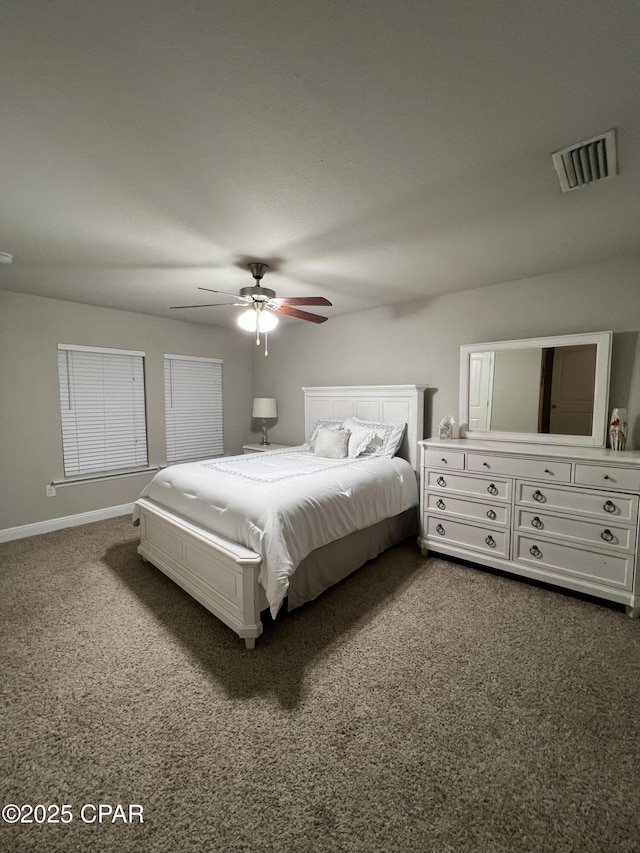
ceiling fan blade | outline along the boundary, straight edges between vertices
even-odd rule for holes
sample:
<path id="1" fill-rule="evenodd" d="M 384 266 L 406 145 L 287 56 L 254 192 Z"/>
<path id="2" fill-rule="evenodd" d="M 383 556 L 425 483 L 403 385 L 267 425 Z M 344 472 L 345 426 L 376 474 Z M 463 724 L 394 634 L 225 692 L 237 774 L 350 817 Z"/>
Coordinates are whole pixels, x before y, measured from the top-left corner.
<path id="1" fill-rule="evenodd" d="M 283 297 L 277 297 L 273 300 L 281 304 L 290 305 L 304 305 L 327 306 L 332 306 L 331 302 L 323 297 L 293 297 L 289 298 Z"/>
<path id="2" fill-rule="evenodd" d="M 239 303 L 227 303 L 214 303 L 204 304 L 190 305 L 174 306 L 170 306 L 170 310 L 190 308 L 214 307 L 231 306 L 238 304 Z"/>
<path id="3" fill-rule="evenodd" d="M 199 286 L 198 289 L 204 290 L 210 292 L 217 293 L 223 295 L 227 295 L 232 297 L 236 299 L 241 298 L 238 294 L 232 294 L 228 292 L 213 289 L 205 287 Z"/>
<path id="4" fill-rule="evenodd" d="M 274 309 L 276 313 L 281 313 L 296 318 L 313 322 L 318 324 L 324 322 L 329 318 L 290 307 L 285 304 Z"/>

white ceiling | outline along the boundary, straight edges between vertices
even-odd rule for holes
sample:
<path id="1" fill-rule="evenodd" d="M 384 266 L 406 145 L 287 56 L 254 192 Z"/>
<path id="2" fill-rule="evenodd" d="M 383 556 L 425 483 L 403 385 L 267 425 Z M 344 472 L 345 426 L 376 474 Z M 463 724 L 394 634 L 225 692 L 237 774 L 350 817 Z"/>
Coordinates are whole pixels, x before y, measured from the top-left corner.
<path id="1" fill-rule="evenodd" d="M 170 311 L 170 305 L 211 301 L 197 285 L 233 291 L 253 282 L 243 262 L 263 259 L 274 266 L 263 282 L 283 296 L 323 295 L 334 303 L 327 316 L 594 263 L 640 249 L 640 4 L 618 0 L 387 0 L 7 0 L 0 31 L 0 249 L 15 255 L 14 265 L 0 265 L 0 288 L 198 322 L 229 323 L 237 308 Z M 620 176 L 564 195 L 560 191 L 550 152 L 613 128 L 618 130 Z"/>

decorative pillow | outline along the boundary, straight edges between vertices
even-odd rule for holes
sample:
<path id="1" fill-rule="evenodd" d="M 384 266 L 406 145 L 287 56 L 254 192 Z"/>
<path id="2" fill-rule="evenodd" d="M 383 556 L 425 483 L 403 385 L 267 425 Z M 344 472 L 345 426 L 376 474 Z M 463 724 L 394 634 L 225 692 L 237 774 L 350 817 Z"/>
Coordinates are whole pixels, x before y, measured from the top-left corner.
<path id="1" fill-rule="evenodd" d="M 343 425 L 343 421 L 339 420 L 317 420 L 315 423 L 311 431 L 309 441 L 304 444 L 304 448 L 312 452 L 315 450 L 315 442 L 319 430 L 322 429 L 337 430 L 341 429 Z"/>
<path id="2" fill-rule="evenodd" d="M 330 458 L 344 458 L 347 456 L 350 433 L 346 430 L 324 429 L 319 429 L 315 441 L 315 455 Z"/>
<path id="3" fill-rule="evenodd" d="M 372 431 L 374 435 L 364 452 L 368 455 L 375 455 L 394 456 L 400 445 L 407 425 L 403 423 L 392 423 L 365 421 L 355 417 L 350 417 L 343 425 L 345 429 L 352 430 L 363 427 Z"/>
<path id="4" fill-rule="evenodd" d="M 375 437 L 375 432 L 365 427 L 354 427 L 350 431 L 348 446 L 348 457 L 355 458 L 364 453 L 371 442 Z"/>

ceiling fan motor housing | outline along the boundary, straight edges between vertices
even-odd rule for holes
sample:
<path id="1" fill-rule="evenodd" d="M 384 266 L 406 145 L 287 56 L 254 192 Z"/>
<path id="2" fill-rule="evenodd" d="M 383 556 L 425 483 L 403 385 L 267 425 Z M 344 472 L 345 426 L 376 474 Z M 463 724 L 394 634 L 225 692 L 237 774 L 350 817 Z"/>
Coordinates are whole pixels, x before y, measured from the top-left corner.
<path id="1" fill-rule="evenodd" d="M 267 301 L 276 297 L 276 292 L 273 290 L 256 285 L 258 286 L 250 286 L 241 288 L 238 294 L 242 297 L 250 297 L 257 301 Z"/>

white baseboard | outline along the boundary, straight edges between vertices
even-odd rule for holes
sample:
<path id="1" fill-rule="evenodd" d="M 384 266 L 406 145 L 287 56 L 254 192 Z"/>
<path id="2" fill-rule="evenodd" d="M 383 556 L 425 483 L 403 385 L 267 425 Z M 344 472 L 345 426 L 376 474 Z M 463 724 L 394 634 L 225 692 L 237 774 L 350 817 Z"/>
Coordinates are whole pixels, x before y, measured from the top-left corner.
<path id="1" fill-rule="evenodd" d="M 0 530 L 0 543 L 22 538 L 38 535 L 65 528 L 77 526 L 133 513 L 133 502 L 101 509 L 24 525 Z"/>

